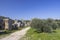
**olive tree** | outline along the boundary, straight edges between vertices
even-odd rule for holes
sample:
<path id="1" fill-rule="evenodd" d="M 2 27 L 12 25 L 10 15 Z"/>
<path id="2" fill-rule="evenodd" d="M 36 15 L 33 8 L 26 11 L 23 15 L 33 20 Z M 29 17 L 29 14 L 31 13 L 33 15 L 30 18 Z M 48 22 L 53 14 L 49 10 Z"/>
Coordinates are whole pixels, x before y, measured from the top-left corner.
<path id="1" fill-rule="evenodd" d="M 31 23 L 31 27 L 35 29 L 39 32 L 41 32 L 42 22 L 42 20 L 35 18 L 33 19 L 32 19 Z"/>
<path id="2" fill-rule="evenodd" d="M 32 19 L 31 23 L 31 27 L 35 29 L 39 32 L 51 32 L 51 29 L 48 25 L 45 20 L 43 20 L 35 18 L 36 19 Z"/>

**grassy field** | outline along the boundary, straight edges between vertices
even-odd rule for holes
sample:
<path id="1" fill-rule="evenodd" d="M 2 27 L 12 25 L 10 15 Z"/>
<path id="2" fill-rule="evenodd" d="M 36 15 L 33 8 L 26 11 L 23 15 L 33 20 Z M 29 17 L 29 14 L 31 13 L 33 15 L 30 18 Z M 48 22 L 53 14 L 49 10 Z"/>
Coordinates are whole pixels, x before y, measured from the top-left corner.
<path id="1" fill-rule="evenodd" d="M 19 40 L 60 40 L 60 29 L 55 30 L 55 32 L 51 33 L 38 33 L 33 29 L 31 28 L 24 37 Z"/>

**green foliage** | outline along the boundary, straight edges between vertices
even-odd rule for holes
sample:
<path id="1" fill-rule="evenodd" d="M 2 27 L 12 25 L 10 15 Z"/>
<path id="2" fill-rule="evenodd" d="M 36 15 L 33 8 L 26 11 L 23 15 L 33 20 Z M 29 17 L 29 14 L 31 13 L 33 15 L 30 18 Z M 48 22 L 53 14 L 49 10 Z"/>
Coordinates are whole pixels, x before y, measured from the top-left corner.
<path id="1" fill-rule="evenodd" d="M 52 29 L 55 30 L 58 28 L 58 24 L 56 23 L 52 23 Z"/>
<path id="2" fill-rule="evenodd" d="M 35 18 L 33 19 L 32 19 L 31 23 L 31 27 L 37 30 L 37 32 L 52 32 L 52 30 L 56 30 L 58 27 L 57 21 L 56 23 L 55 20 L 51 19 L 43 20 Z"/>
<path id="3" fill-rule="evenodd" d="M 38 32 L 42 32 L 41 28 L 42 28 L 43 25 L 41 24 L 43 23 L 42 20 L 38 19 L 33 19 L 31 25 L 31 27 L 36 29 Z"/>

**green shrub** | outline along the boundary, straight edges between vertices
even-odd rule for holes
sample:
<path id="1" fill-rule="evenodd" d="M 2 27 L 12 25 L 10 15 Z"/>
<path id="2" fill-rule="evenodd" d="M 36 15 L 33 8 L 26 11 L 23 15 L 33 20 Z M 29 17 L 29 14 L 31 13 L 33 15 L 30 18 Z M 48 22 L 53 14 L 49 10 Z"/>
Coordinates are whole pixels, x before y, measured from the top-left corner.
<path id="1" fill-rule="evenodd" d="M 58 28 L 58 24 L 54 22 L 52 24 L 52 29 L 55 30 Z"/>
<path id="2" fill-rule="evenodd" d="M 39 24 L 41 23 L 42 25 L 42 21 L 39 19 L 33 19 L 31 23 L 31 27 L 36 29 L 37 31 L 41 32 L 41 26 L 43 26 Z"/>
<path id="3" fill-rule="evenodd" d="M 55 20 L 51 19 L 43 20 L 35 18 L 33 19 L 32 19 L 31 23 L 31 27 L 37 30 L 37 32 L 52 32 L 52 31 L 57 29 L 60 23 L 58 24 Z"/>
<path id="4" fill-rule="evenodd" d="M 36 19 L 32 19 L 31 26 L 31 27 L 36 29 L 38 33 L 39 32 L 51 32 L 51 28 L 49 26 L 46 21 L 40 19 L 34 18 Z"/>

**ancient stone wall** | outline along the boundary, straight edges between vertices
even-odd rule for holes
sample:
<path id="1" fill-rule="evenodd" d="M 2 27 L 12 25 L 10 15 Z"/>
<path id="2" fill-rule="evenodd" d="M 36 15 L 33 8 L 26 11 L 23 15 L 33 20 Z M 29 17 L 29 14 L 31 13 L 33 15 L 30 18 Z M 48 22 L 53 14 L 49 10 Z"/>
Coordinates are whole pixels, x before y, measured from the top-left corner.
<path id="1" fill-rule="evenodd" d="M 6 30 L 12 30 L 12 21 L 9 19 L 4 19 L 5 29 Z"/>

